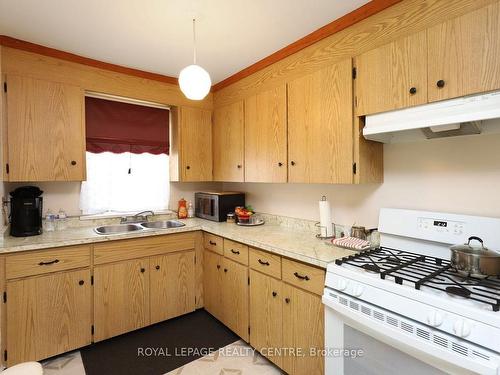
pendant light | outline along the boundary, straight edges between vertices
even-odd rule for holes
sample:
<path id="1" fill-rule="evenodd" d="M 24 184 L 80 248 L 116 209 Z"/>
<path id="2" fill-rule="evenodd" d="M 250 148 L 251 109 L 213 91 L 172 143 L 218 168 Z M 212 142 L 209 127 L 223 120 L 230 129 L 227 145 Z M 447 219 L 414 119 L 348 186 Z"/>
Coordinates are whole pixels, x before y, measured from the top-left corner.
<path id="1" fill-rule="evenodd" d="M 211 80 L 207 71 L 200 66 L 196 64 L 196 44 L 195 23 L 195 19 L 193 19 L 193 64 L 188 66 L 181 70 L 178 81 L 179 81 L 180 89 L 188 99 L 195 100 L 201 100 L 209 93 L 211 85 Z"/>

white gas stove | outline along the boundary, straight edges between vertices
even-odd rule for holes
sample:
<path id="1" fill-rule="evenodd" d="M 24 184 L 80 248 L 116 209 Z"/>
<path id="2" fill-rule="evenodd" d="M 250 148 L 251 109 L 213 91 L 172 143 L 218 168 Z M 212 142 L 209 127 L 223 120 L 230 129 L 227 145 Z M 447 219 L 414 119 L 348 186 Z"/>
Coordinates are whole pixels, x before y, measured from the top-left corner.
<path id="1" fill-rule="evenodd" d="M 468 237 L 474 235 L 482 238 L 489 248 L 500 249 L 500 219 L 417 211 L 390 209 L 381 209 L 378 228 L 381 234 L 381 248 L 358 253 L 338 260 L 328 266 L 323 301 L 325 305 L 325 344 L 328 349 L 338 349 L 368 344 L 363 357 L 353 358 L 331 356 L 326 358 L 326 374 L 397 374 L 402 372 L 406 374 L 463 373 L 500 374 L 500 279 L 492 277 L 482 279 L 460 276 L 450 264 L 450 245 L 467 242 Z"/>

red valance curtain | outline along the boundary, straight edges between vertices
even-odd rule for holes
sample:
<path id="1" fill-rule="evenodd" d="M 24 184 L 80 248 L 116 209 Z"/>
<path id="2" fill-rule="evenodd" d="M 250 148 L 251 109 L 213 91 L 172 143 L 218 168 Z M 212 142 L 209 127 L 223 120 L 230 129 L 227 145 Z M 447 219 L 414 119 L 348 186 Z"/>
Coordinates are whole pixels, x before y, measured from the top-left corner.
<path id="1" fill-rule="evenodd" d="M 93 153 L 109 152 L 118 153 L 130 152 L 135 154 L 146 153 L 156 154 L 169 153 L 169 113 L 168 109 L 157 108 L 91 97 L 85 97 L 86 130 L 86 150 Z"/>

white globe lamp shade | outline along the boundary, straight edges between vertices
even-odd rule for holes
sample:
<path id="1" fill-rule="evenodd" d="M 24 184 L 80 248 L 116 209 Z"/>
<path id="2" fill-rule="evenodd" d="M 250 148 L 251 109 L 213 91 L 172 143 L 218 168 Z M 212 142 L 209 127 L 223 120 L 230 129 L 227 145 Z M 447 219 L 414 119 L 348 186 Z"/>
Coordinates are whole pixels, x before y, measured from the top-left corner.
<path id="1" fill-rule="evenodd" d="M 211 80 L 210 76 L 207 71 L 202 68 L 201 66 L 192 64 L 188 66 L 181 70 L 179 77 L 179 81 L 180 89 L 188 99 L 195 100 L 202 100 L 209 93 L 211 86 Z"/>

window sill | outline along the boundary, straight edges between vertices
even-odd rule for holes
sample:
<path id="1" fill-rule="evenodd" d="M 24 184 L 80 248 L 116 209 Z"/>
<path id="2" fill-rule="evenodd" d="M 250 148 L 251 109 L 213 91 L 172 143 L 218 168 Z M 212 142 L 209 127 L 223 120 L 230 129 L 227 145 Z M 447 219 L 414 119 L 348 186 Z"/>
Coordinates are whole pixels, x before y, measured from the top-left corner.
<path id="1" fill-rule="evenodd" d="M 89 220 L 119 218 L 126 216 L 132 216 L 138 213 L 138 211 L 128 212 L 120 212 L 110 211 L 112 212 L 107 212 L 103 213 L 87 215 L 82 215 L 78 218 L 82 221 Z M 153 211 L 155 215 L 166 214 L 171 214 L 176 212 L 168 209 L 164 209 L 162 210 L 155 210 Z"/>

